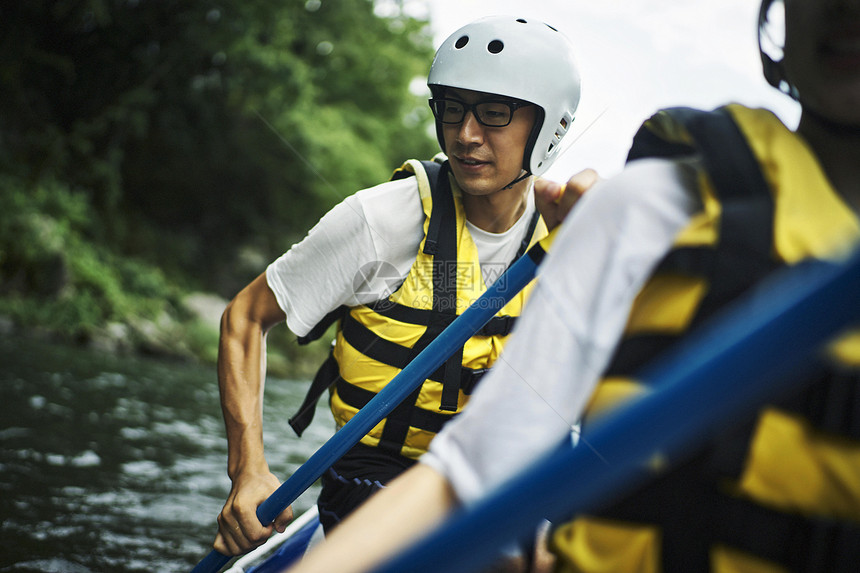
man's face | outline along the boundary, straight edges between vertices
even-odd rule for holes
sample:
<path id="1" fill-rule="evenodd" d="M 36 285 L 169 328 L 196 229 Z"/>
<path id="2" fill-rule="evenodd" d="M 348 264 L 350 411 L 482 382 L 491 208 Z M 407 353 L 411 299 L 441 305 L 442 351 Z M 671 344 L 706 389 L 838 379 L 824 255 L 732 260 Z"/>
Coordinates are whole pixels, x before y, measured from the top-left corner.
<path id="1" fill-rule="evenodd" d="M 785 69 L 789 80 L 798 90 L 802 103 L 830 120 L 848 125 L 860 126 L 860 0 L 785 0 L 786 20 Z"/>
<path id="2" fill-rule="evenodd" d="M 528 105 L 514 110 L 510 125 L 502 127 L 489 127 L 478 122 L 473 111 L 467 111 L 462 122 L 455 124 L 443 124 L 443 136 L 452 172 L 463 192 L 473 195 L 487 195 L 499 191 L 518 177 L 521 171 L 525 146 L 535 120 L 535 106 Z M 445 94 L 446 98 L 472 104 L 487 100 L 505 100 L 499 96 L 467 90 L 448 89 Z"/>

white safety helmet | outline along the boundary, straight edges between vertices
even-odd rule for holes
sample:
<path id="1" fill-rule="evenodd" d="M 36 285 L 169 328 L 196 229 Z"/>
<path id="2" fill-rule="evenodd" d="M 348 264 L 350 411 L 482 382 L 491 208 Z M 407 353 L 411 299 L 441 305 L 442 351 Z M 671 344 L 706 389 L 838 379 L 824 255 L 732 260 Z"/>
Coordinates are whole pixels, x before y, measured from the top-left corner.
<path id="1" fill-rule="evenodd" d="M 534 175 L 540 175 L 547 170 L 558 155 L 561 141 L 570 128 L 580 99 L 581 83 L 579 70 L 574 58 L 572 46 L 564 35 L 548 24 L 535 20 L 510 16 L 496 16 L 483 18 L 462 27 L 446 39 L 437 51 L 428 76 L 428 84 L 434 97 L 440 97 L 446 87 L 483 92 L 523 100 L 539 107 L 534 127 L 526 147 L 522 168 Z M 441 123 L 436 121 L 437 136 L 441 147 L 445 152 Z"/>

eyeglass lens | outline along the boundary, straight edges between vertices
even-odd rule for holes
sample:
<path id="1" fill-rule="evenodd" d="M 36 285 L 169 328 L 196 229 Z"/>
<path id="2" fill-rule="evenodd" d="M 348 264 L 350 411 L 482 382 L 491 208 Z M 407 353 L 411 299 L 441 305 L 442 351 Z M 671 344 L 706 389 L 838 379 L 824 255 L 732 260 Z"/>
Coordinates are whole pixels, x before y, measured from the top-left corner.
<path id="1" fill-rule="evenodd" d="M 463 121 L 467 111 L 472 111 L 479 123 L 487 126 L 502 127 L 510 123 L 513 111 L 513 107 L 510 103 L 498 101 L 486 101 L 469 104 L 457 100 L 445 99 L 438 99 L 434 101 L 435 115 L 441 119 L 442 123 L 455 124 Z"/>

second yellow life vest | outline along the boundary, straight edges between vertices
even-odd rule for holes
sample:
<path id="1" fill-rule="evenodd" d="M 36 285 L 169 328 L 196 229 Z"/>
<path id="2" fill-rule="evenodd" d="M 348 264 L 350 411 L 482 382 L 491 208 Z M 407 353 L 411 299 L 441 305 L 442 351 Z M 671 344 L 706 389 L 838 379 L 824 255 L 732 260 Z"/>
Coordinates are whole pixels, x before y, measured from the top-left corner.
<path id="1" fill-rule="evenodd" d="M 662 460 L 656 478 L 621 500 L 555 529 L 552 542 L 559 559 L 558 571 L 626 572 L 705 571 L 771 573 L 810 569 L 814 564 L 828 571 L 852 570 L 860 547 L 860 335 L 854 333 L 835 341 L 821 362 L 804 373 L 807 388 L 797 395 L 778 398 L 749 420 L 726 420 L 725 431 L 712 445 L 683 460 Z M 676 239 L 673 247 L 636 298 L 620 344 L 587 409 L 584 426 L 619 403 L 647 390 L 634 376 L 641 367 L 776 268 L 812 260 L 834 260 L 860 240 L 860 221 L 830 184 L 807 145 L 768 112 L 734 105 L 709 113 L 683 109 L 666 110 L 653 117 L 637 135 L 631 156 L 696 157 L 701 163 L 699 186 L 703 207 Z"/>

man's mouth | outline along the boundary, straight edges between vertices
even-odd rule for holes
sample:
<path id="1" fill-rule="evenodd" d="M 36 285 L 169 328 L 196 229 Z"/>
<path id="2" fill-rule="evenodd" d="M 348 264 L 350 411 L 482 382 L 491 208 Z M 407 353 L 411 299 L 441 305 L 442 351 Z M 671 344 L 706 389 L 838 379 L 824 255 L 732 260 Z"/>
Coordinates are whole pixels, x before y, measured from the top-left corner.
<path id="1" fill-rule="evenodd" d="M 471 157 L 464 157 L 456 156 L 457 160 L 464 165 L 469 166 L 476 166 L 481 165 L 487 163 L 486 161 L 482 161 Z"/>

